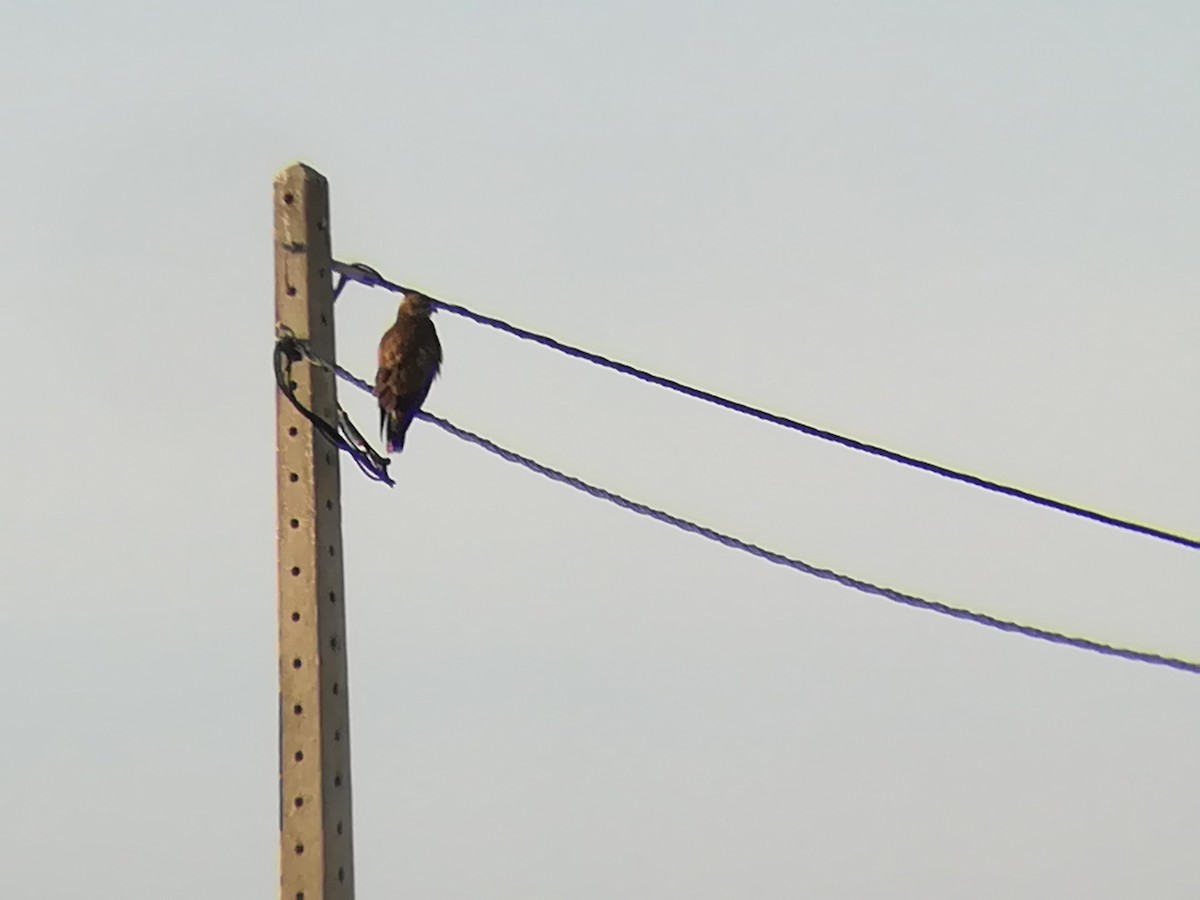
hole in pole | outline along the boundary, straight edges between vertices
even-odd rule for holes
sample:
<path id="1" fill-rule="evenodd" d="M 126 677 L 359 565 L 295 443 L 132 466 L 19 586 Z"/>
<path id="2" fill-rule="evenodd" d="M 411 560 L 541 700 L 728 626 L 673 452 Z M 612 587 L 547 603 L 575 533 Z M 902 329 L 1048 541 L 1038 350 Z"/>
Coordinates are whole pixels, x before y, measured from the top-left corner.
<path id="1" fill-rule="evenodd" d="M 293 658 L 292 664 L 294 669 L 300 669 L 302 666 L 302 660 L 299 658 Z"/>
<path id="2" fill-rule="evenodd" d="M 303 752 L 298 750 L 294 753 L 294 757 L 293 757 L 296 762 L 301 762 L 304 758 Z"/>
<path id="3" fill-rule="evenodd" d="M 299 520 L 295 518 L 291 518 L 289 522 L 289 526 L 294 529 L 297 529 L 299 526 Z"/>
<path id="4" fill-rule="evenodd" d="M 293 566 L 290 571 L 292 576 L 299 576 L 301 569 L 297 566 Z"/>
<path id="5" fill-rule="evenodd" d="M 301 715 L 303 712 L 303 708 L 301 704 L 297 704 L 293 706 L 293 713 L 296 715 Z"/>
<path id="6" fill-rule="evenodd" d="M 304 844 L 296 844 L 294 848 L 295 855 L 301 855 L 304 851 Z"/>
<path id="7" fill-rule="evenodd" d="M 291 618 L 292 622 L 299 622 L 301 617 L 300 613 L 297 611 L 292 611 Z"/>
<path id="8" fill-rule="evenodd" d="M 294 193 L 288 192 L 283 195 L 283 200 L 286 205 L 292 205 L 294 202 Z"/>
<path id="9" fill-rule="evenodd" d="M 289 296 L 296 296 L 297 290 L 293 285 L 288 285 L 286 289 L 286 294 Z"/>

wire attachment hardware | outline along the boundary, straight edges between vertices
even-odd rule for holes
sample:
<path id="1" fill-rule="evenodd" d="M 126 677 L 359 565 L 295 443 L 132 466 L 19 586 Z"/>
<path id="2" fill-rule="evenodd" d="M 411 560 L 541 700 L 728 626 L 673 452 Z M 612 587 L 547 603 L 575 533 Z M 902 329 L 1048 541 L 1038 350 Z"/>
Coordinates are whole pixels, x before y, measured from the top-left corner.
<path id="1" fill-rule="evenodd" d="M 314 355 L 305 340 L 298 338 L 287 325 L 277 324 L 276 329 L 277 340 L 274 353 L 274 366 L 277 388 L 326 440 L 340 451 L 347 453 L 369 478 L 393 487 L 395 483 L 388 473 L 389 460 L 373 449 L 354 425 L 343 408 L 338 404 L 336 422 L 330 423 L 300 402 L 295 393 L 295 383 L 291 378 L 292 365 L 304 359 L 315 366 L 345 377 L 340 367 L 331 364 Z M 363 382 L 356 386 L 370 391 L 370 386 Z"/>

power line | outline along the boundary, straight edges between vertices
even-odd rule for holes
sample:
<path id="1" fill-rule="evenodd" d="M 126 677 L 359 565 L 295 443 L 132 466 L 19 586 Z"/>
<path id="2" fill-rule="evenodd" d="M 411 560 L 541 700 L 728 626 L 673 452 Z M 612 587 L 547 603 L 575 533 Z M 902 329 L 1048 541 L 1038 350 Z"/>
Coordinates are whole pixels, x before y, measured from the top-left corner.
<path id="1" fill-rule="evenodd" d="M 1200 549 L 1200 540 L 1085 508 L 910 456 L 779 415 L 616 361 L 511 324 L 502 320 L 475 312 L 465 307 L 434 298 L 437 308 L 516 337 L 666 389 L 742 414 L 848 448 L 989 491 L 1099 523 L 1193 549 Z M 407 288 L 385 279 L 367 265 L 334 262 L 334 269 L 340 275 L 339 292 L 349 280 L 395 292 L 403 292 Z"/>
<path id="2" fill-rule="evenodd" d="M 972 622 L 991 628 L 1124 659 L 1166 666 L 1200 675 L 1200 663 L 1110 645 L 997 618 L 987 614 L 952 606 L 870 583 L 775 552 L 627 498 L 551 468 L 519 454 L 428 412 L 420 411 L 417 416 L 456 437 L 474 444 L 503 459 L 592 496 L 612 503 L 622 508 L 773 563 L 901 604 Z"/>
<path id="3" fill-rule="evenodd" d="M 555 481 L 639 515 L 645 516 L 729 548 L 744 552 L 763 560 L 900 604 L 975 623 L 993 629 L 1113 657 L 1167 667 L 1200 675 L 1200 663 L 1143 651 L 1113 646 L 1086 638 L 1073 636 L 1011 621 L 880 586 L 790 557 L 690 521 L 591 484 L 526 457 L 424 410 L 418 410 L 416 417 L 459 439 L 473 444 L 500 458 Z M 331 369 L 339 377 L 370 394 L 371 385 L 339 366 L 316 361 Z"/>

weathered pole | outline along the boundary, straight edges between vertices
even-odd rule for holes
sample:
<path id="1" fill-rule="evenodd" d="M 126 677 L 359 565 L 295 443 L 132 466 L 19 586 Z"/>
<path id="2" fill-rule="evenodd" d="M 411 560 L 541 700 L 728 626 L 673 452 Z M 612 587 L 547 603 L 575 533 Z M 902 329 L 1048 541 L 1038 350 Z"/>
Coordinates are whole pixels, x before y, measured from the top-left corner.
<path id="1" fill-rule="evenodd" d="M 338 452 L 284 396 L 276 392 L 278 550 L 278 612 L 280 780 L 280 900 L 352 900 L 354 893 L 347 674 Z M 274 180 L 275 300 L 276 324 L 284 326 L 323 360 L 335 362 L 335 348 L 328 182 L 321 174 L 299 162 L 282 171 Z M 336 384 L 332 374 L 302 358 L 291 366 L 295 398 L 327 423 L 336 423 Z"/>

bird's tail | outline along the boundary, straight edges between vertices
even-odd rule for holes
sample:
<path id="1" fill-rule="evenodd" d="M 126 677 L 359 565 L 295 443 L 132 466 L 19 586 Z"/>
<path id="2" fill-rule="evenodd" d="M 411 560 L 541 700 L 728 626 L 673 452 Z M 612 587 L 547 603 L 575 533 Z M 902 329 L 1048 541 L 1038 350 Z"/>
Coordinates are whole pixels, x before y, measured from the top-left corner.
<path id="1" fill-rule="evenodd" d="M 399 414 L 392 412 L 381 412 L 381 428 L 384 434 L 386 441 L 387 452 L 399 454 L 403 449 L 407 430 L 413 418 L 412 414 Z"/>

